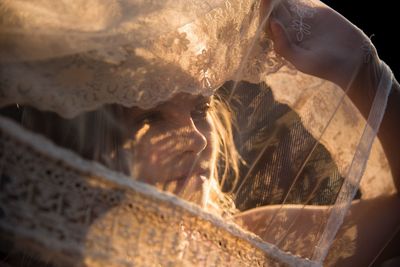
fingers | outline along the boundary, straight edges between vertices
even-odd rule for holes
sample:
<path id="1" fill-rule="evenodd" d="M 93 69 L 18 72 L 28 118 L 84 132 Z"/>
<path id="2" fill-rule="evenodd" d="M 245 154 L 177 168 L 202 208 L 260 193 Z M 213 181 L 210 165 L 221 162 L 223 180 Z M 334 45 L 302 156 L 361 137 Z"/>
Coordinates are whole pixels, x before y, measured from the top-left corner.
<path id="1" fill-rule="evenodd" d="M 269 0 L 262 0 L 260 4 L 260 17 L 263 19 L 267 17 L 269 12 L 270 12 L 270 7 L 271 1 Z"/>
<path id="2" fill-rule="evenodd" d="M 265 19 L 268 19 L 267 24 L 266 30 L 268 35 L 270 35 L 273 41 L 276 52 L 287 59 L 288 61 L 292 61 L 294 55 L 293 50 L 296 49 L 294 44 L 292 44 L 289 34 L 283 25 L 290 25 L 292 21 L 292 16 L 290 12 L 289 13 L 289 8 L 284 1 L 274 0 L 262 0 L 261 5 L 261 12 L 264 13 Z M 278 16 L 279 20 L 275 18 Z"/>
<path id="3" fill-rule="evenodd" d="M 285 58 L 289 61 L 293 61 L 293 50 L 294 48 L 287 33 L 282 24 L 275 19 L 274 18 L 270 18 L 269 25 L 269 31 L 273 41 L 275 50 L 277 53 Z"/>
<path id="4" fill-rule="evenodd" d="M 279 0 L 261 0 L 260 7 L 260 12 L 261 24 L 260 22 L 261 27 L 267 31 L 268 31 L 268 20 L 271 15 L 272 11 L 276 8 L 275 7 L 279 2 Z"/>
<path id="5" fill-rule="evenodd" d="M 271 17 L 269 23 L 269 29 L 270 35 L 274 43 L 274 48 L 277 53 L 288 61 L 301 71 L 308 73 L 312 73 L 317 70 L 314 70 L 314 61 L 316 61 L 315 57 L 313 54 L 294 43 L 291 40 L 288 33 L 282 24 L 277 20 Z"/>

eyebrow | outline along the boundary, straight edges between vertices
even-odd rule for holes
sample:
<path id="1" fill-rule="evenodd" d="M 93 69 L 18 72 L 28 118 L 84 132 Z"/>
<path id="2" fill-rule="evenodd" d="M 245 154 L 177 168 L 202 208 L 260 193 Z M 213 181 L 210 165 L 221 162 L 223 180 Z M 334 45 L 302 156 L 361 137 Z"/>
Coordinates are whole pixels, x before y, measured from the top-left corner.
<path id="1" fill-rule="evenodd" d="M 212 96 L 208 96 L 208 97 L 200 95 L 194 100 L 198 103 L 200 102 L 202 103 L 211 102 L 212 98 Z"/>
<path id="2" fill-rule="evenodd" d="M 147 110 L 145 110 L 136 115 L 135 122 L 140 121 L 145 118 L 149 116 L 158 115 L 162 115 L 162 113 L 159 109 L 155 108 Z"/>

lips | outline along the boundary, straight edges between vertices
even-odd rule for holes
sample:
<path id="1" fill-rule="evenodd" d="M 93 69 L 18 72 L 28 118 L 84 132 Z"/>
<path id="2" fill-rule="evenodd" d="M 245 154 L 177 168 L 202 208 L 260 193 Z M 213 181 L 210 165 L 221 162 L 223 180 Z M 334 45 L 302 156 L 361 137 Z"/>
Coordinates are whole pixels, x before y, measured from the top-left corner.
<path id="1" fill-rule="evenodd" d="M 202 184 L 206 181 L 208 176 L 209 176 L 209 172 L 205 170 L 200 170 L 202 171 L 193 171 L 192 174 L 181 175 L 173 179 L 168 180 L 165 184 L 167 185 L 174 184 L 176 183 L 176 187 L 171 192 L 177 195 L 181 195 L 183 192 L 194 191 L 198 191 L 202 189 Z M 169 191 L 171 190 L 166 190 Z"/>
<path id="2" fill-rule="evenodd" d="M 204 170 L 200 171 L 194 171 L 190 174 L 180 175 L 175 178 L 166 180 L 166 183 L 175 181 L 179 183 L 185 182 L 189 180 L 193 177 L 200 178 L 200 180 L 204 180 L 200 177 L 208 177 L 208 171 Z"/>

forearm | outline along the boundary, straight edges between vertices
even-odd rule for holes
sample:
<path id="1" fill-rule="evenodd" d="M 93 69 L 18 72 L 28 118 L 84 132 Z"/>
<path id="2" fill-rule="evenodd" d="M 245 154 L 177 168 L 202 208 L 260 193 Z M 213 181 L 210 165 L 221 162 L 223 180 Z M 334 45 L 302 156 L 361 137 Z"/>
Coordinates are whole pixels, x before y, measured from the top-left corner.
<path id="1" fill-rule="evenodd" d="M 400 87 L 398 82 L 394 78 L 393 80 L 391 91 L 389 95 L 387 104 L 383 119 L 378 132 L 378 137 L 380 140 L 388 160 L 394 180 L 398 192 L 400 192 L 400 127 L 397 125 L 400 118 Z M 363 65 L 353 84 L 349 90 L 348 95 L 366 119 L 368 118 L 380 79 L 383 74 L 379 72 L 382 71 L 379 67 L 379 60 L 377 57 L 375 62 Z"/>
<path id="2" fill-rule="evenodd" d="M 392 89 L 388 101 L 385 114 L 379 131 L 378 136 L 381 142 L 389 162 L 396 187 L 399 194 L 400 194 L 400 128 L 399 124 L 400 114 L 400 87 L 398 82 L 394 78 Z"/>

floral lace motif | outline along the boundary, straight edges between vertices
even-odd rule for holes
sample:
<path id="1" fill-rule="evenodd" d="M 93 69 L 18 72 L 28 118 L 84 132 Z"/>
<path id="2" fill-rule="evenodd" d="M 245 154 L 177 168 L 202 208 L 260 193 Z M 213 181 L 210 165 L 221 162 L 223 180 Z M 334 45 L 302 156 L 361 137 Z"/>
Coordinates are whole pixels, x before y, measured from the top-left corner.
<path id="1" fill-rule="evenodd" d="M 296 37 L 298 42 L 302 42 L 303 40 L 306 35 L 311 35 L 311 25 L 305 22 L 305 19 L 311 18 L 314 16 L 315 12 L 312 7 L 305 5 L 302 1 L 294 0 L 289 0 L 290 10 L 294 13 L 296 17 L 292 20 L 292 24 L 291 27 L 297 32 Z"/>
<path id="2" fill-rule="evenodd" d="M 167 9 L 158 12 L 159 16 L 152 16 L 129 24 L 133 30 L 123 28 L 118 34 L 100 38 L 96 47 L 86 51 L 27 62 L 11 61 L 1 66 L 2 72 L 0 92 L 0 106 L 17 103 L 31 105 L 43 110 L 54 111 L 65 117 L 72 117 L 82 112 L 95 109 L 105 104 L 115 103 L 130 107 L 137 106 L 145 109 L 150 108 L 180 92 L 209 95 L 227 80 L 239 79 L 257 82 L 266 74 L 275 72 L 283 66 L 284 61 L 273 52 L 272 46 L 265 37 L 259 35 L 258 29 L 259 23 L 258 0 L 225 0 L 210 7 L 200 6 L 194 0 L 193 7 L 201 13 L 208 9 L 207 14 L 196 17 L 188 23 L 174 23 L 181 26 L 163 33 L 160 29 L 160 34 L 142 32 L 144 25 L 162 25 L 163 13 L 169 14 Z M 49 45 L 50 54 L 54 45 L 43 40 L 43 45 Z M 71 36 L 70 43 L 79 42 L 78 37 Z M 149 27 L 148 31 L 158 31 Z M 88 36 L 90 43 L 94 37 Z M 138 39 L 142 34 L 143 40 Z M 189 11 L 188 15 L 196 11 Z"/>

